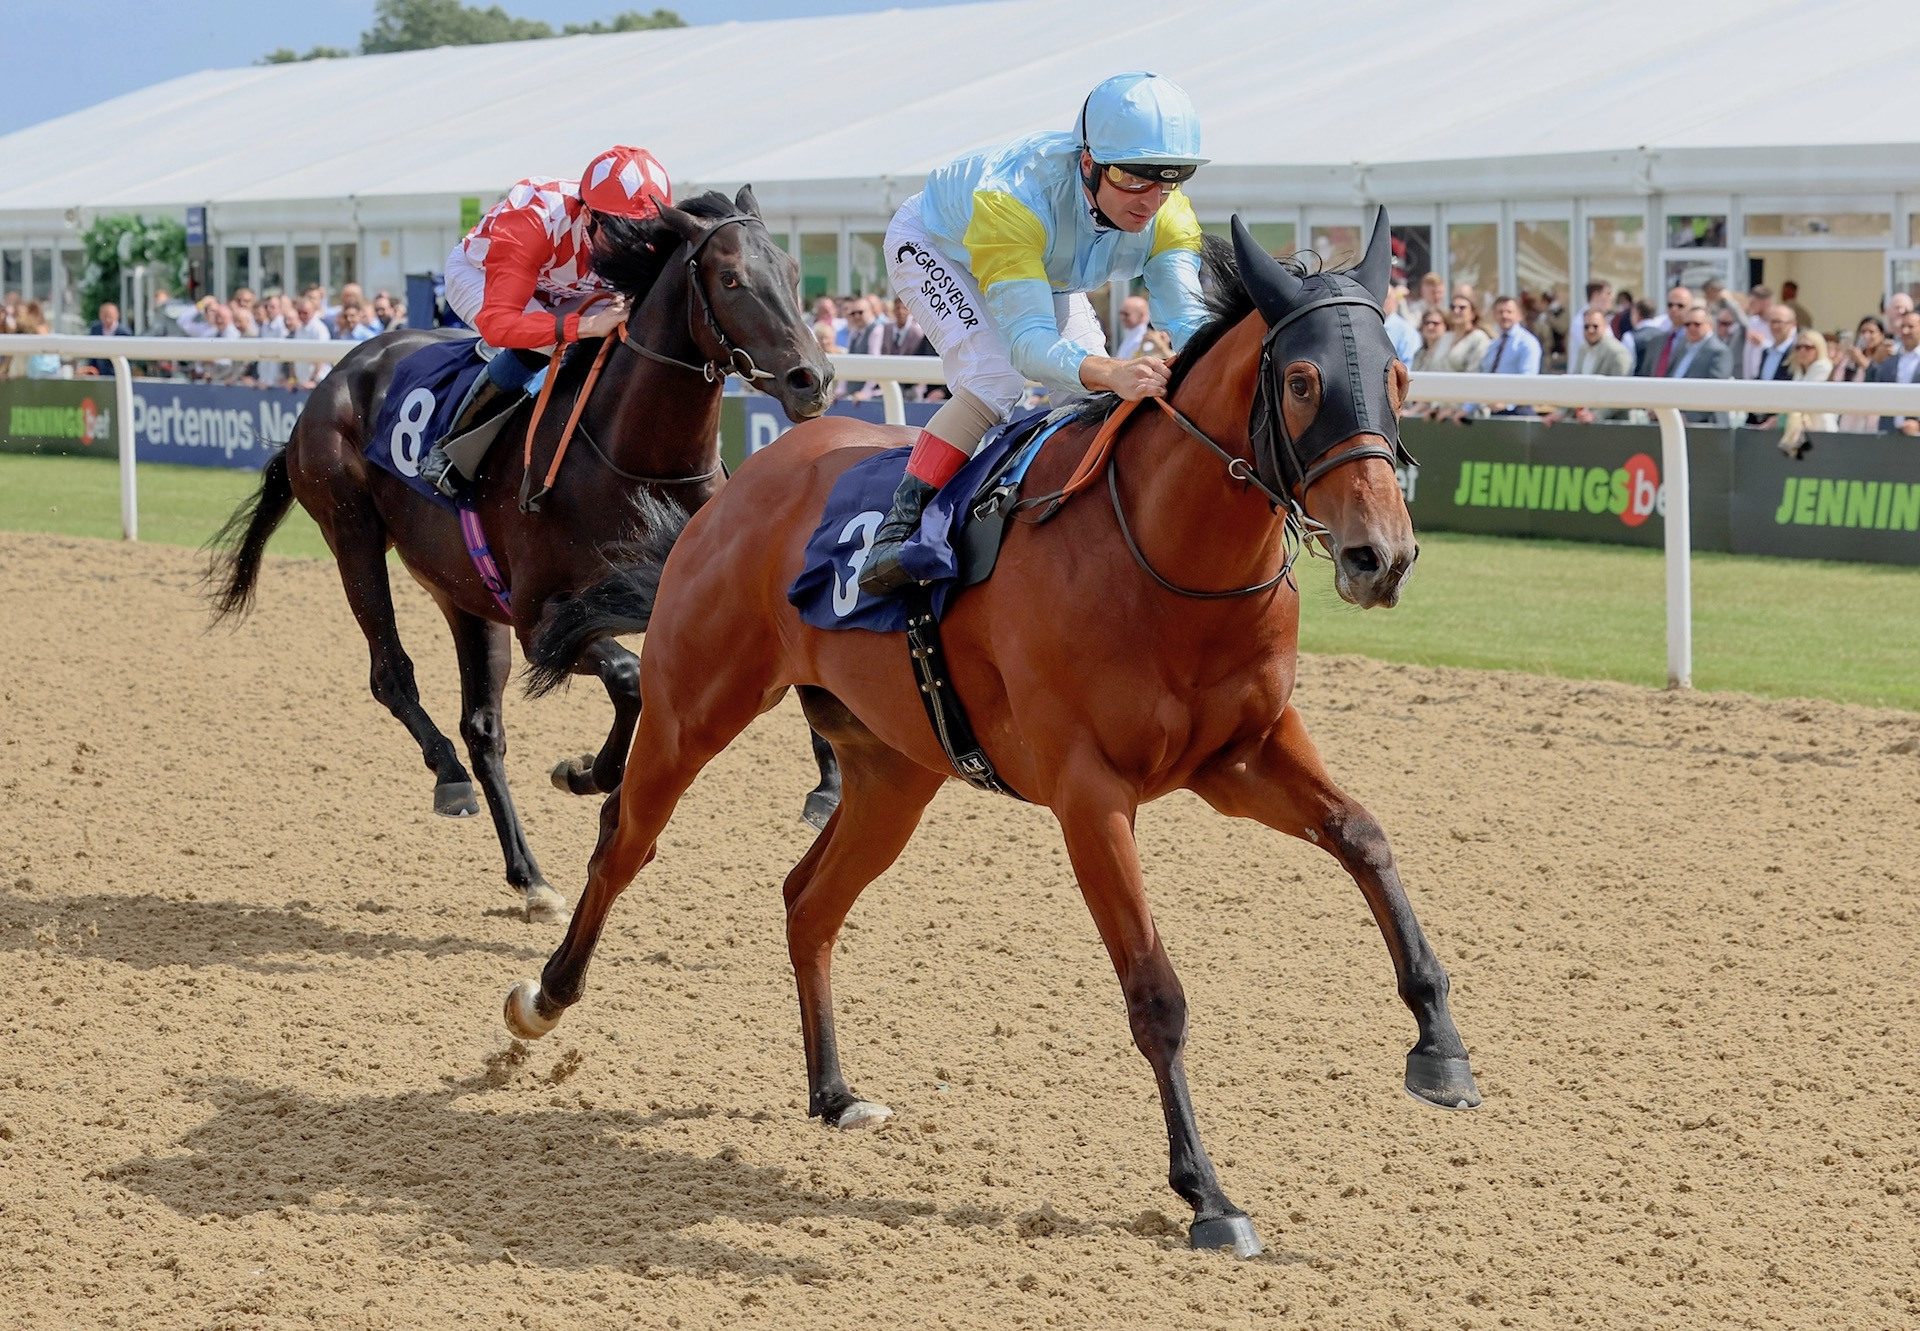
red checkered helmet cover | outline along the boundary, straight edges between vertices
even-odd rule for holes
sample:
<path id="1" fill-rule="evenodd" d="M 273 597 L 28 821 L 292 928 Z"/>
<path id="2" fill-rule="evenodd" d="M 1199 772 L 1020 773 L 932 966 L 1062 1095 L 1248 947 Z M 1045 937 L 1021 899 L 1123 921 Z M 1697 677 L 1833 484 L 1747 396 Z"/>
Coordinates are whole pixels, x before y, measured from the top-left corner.
<path id="1" fill-rule="evenodd" d="M 583 203 L 597 212 L 627 217 L 650 218 L 672 203 L 670 180 L 664 168 L 650 152 L 641 148 L 619 145 L 600 153 L 587 166 L 580 179 L 580 193 Z"/>

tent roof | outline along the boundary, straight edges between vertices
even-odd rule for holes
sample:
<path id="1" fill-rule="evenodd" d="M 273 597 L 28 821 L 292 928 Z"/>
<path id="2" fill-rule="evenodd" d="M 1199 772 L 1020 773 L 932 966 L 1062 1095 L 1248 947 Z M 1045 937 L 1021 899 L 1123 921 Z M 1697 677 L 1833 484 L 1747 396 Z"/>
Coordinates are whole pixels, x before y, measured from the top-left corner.
<path id="1" fill-rule="evenodd" d="M 1342 182 L 1416 163 L 1421 178 L 1481 179 L 1498 198 L 1517 163 L 1605 159 L 1623 191 L 1645 181 L 1647 159 L 1775 161 L 1782 188 L 1819 161 L 1920 157 L 1920 134 L 1898 110 L 1894 79 L 1920 61 L 1913 0 L 1620 0 L 1601 5 L 1537 0 L 1355 0 L 1339 7 L 1286 0 L 1103 0 L 1001 0 L 995 3 L 545 40 L 212 71 L 181 77 L 0 138 L 0 211 L 497 192 L 526 173 L 570 175 L 610 141 L 645 143 L 681 181 L 778 183 L 912 178 L 958 153 L 1043 127 L 1069 127 L 1085 89 L 1110 72 L 1146 65 L 1184 84 L 1202 111 L 1206 149 L 1220 165 L 1335 174 Z"/>

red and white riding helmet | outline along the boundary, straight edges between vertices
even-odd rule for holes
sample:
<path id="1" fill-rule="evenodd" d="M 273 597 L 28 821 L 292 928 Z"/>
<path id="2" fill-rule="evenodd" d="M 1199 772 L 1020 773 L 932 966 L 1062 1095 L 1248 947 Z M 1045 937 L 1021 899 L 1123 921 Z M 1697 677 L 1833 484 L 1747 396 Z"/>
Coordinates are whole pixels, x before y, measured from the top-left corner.
<path id="1" fill-rule="evenodd" d="M 672 203 L 670 180 L 664 168 L 651 153 L 641 148 L 619 145 L 598 154 L 588 165 L 580 178 L 580 194 L 584 203 L 596 212 L 632 218 L 652 218 Z"/>

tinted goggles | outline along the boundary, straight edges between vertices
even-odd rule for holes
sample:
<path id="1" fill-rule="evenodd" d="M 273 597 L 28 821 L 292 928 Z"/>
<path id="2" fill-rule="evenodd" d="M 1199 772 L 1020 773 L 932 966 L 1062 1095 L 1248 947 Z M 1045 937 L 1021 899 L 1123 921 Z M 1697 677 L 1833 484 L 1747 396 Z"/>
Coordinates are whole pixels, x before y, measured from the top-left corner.
<path id="1" fill-rule="evenodd" d="M 1143 193 L 1156 188 L 1170 190 L 1193 176 L 1199 167 L 1187 164 L 1124 163 L 1105 165 L 1102 169 L 1108 183 L 1121 192 L 1133 194 Z"/>

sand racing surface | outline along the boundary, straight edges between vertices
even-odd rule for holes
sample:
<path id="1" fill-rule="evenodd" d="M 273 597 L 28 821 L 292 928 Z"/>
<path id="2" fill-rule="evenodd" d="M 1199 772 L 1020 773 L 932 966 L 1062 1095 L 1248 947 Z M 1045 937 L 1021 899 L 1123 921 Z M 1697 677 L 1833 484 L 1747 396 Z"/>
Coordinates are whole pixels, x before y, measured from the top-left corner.
<path id="1" fill-rule="evenodd" d="M 207 635 L 190 551 L 0 534 L 0 1211 L 0 1328 L 996 1327 L 1893 1328 L 1920 1325 L 1920 722 L 1908 714 L 1310 657 L 1298 700 L 1333 770 L 1384 822 L 1439 956 L 1486 1100 L 1471 1114 L 1420 1107 L 1399 1086 L 1414 1028 L 1361 895 L 1323 852 L 1176 796 L 1140 817 L 1150 893 L 1193 1008 L 1188 1066 L 1201 1126 L 1227 1187 L 1269 1246 L 1256 1261 L 1188 1251 L 1151 1077 L 1046 813 L 950 785 L 900 863 L 855 908 L 835 968 L 841 1047 L 854 1086 L 898 1111 L 879 1131 L 836 1135 L 810 1120 L 778 884 L 812 836 L 796 815 L 813 774 L 797 706 L 764 717 L 695 785 L 650 867 L 616 906 L 583 1001 L 545 1041 L 514 1045 L 499 1017 L 509 983 L 538 972 L 559 932 L 515 917 L 489 821 L 433 818 L 431 778 L 402 730 L 366 692 L 367 656 L 328 562 L 270 560 L 251 622 Z M 598 809 L 547 784 L 552 762 L 598 743 L 608 706 L 591 684 L 537 705 L 509 696 L 510 769 L 534 846 L 556 888 L 577 896 Z M 402 577 L 395 588 L 428 710 L 454 731 L 453 657 L 437 611 Z"/>

